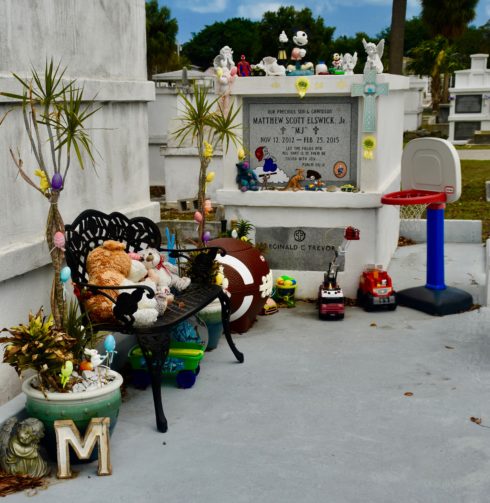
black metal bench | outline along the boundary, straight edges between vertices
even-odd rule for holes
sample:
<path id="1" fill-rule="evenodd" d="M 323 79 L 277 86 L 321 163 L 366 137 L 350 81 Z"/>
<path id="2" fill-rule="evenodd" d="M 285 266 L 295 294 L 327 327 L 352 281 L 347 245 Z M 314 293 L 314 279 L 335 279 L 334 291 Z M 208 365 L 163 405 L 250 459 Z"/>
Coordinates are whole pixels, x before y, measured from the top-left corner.
<path id="1" fill-rule="evenodd" d="M 127 252 L 136 252 L 151 246 L 174 257 L 180 256 L 189 257 L 189 252 L 206 258 L 201 261 L 204 267 L 210 267 L 217 254 L 226 254 L 224 250 L 214 247 L 202 248 L 191 250 L 169 250 L 161 247 L 161 235 L 158 226 L 152 221 L 145 217 L 128 218 L 123 214 L 115 212 L 108 215 L 96 210 L 85 210 L 71 224 L 65 226 L 66 243 L 65 248 L 66 261 L 71 270 L 72 280 L 79 291 L 100 294 L 114 300 L 102 291 L 109 290 L 107 286 L 89 284 L 86 263 L 89 252 L 107 240 L 114 240 L 125 243 Z M 170 339 L 169 330 L 175 325 L 185 320 L 199 311 L 217 298 L 221 301 L 223 329 L 227 341 L 238 362 L 242 363 L 244 359 L 243 355 L 236 347 L 231 336 L 230 325 L 230 301 L 219 285 L 192 282 L 190 286 L 177 296 L 175 301 L 168 306 L 164 314 L 151 326 L 142 328 L 133 326 L 132 312 L 127 312 L 127 307 L 115 301 L 115 315 L 118 321 L 113 325 L 97 325 L 98 330 L 115 331 L 135 335 L 144 355 L 151 378 L 157 428 L 161 432 L 166 432 L 168 427 L 162 406 L 161 385 L 162 368 L 169 352 Z M 137 285 L 133 287 L 111 287 L 115 289 L 140 289 L 143 295 L 146 290 L 150 295 L 154 292 L 146 286 Z M 83 295 L 79 296 L 81 308 L 84 313 Z"/>

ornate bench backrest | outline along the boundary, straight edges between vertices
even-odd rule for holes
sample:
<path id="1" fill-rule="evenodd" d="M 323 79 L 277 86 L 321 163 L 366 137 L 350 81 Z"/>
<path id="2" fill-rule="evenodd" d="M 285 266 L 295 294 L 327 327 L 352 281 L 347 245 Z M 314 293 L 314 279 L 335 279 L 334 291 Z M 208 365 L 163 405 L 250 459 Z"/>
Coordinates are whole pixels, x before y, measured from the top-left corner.
<path id="1" fill-rule="evenodd" d="M 158 226 L 151 220 L 145 217 L 138 217 L 130 219 L 121 213 L 115 212 L 108 215 L 96 210 L 85 210 L 70 224 L 65 226 L 65 255 L 67 264 L 70 268 L 72 278 L 75 283 L 87 281 L 86 260 L 89 252 L 107 240 L 115 240 L 126 244 L 126 251 L 131 252 L 138 251 L 150 247 L 159 248 L 161 243 L 161 235 Z"/>

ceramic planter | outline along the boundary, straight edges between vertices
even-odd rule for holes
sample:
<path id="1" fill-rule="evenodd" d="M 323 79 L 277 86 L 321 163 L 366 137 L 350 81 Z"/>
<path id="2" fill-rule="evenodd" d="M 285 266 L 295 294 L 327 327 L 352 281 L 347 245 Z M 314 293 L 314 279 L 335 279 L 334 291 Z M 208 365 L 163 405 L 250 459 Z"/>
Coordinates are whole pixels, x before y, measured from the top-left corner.
<path id="1" fill-rule="evenodd" d="M 206 349 L 207 351 L 215 349 L 217 346 L 223 330 L 221 308 L 221 304 L 218 298 L 215 300 L 198 313 L 199 318 L 205 323 L 208 329 L 208 343 Z"/>
<path id="2" fill-rule="evenodd" d="M 72 419 L 83 436 L 90 419 L 94 417 L 110 417 L 110 432 L 115 427 L 121 403 L 121 396 L 120 387 L 123 382 L 122 376 L 113 370 L 107 369 L 108 374 L 114 377 L 113 381 L 100 388 L 83 392 L 71 393 L 48 392 L 44 394 L 30 385 L 36 376 L 29 377 L 22 383 L 22 390 L 26 396 L 26 408 L 28 416 L 36 418 L 42 421 L 45 427 L 46 446 L 51 454 L 55 452 L 56 440 L 54 429 L 54 421 L 58 419 Z"/>

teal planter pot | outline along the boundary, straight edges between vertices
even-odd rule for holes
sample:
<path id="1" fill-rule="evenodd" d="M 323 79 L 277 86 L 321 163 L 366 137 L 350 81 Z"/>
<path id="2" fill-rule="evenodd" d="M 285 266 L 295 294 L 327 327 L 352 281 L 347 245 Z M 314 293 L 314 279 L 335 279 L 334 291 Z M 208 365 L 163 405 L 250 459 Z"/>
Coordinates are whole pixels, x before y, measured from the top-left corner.
<path id="1" fill-rule="evenodd" d="M 223 330 L 221 308 L 221 304 L 218 298 L 198 313 L 199 318 L 206 324 L 208 331 L 208 343 L 206 349 L 208 351 L 215 349 L 218 345 Z"/>
<path id="2" fill-rule="evenodd" d="M 116 424 L 121 403 L 121 396 L 120 387 L 124 380 L 119 373 L 108 369 L 107 372 L 115 378 L 112 382 L 100 388 L 83 392 L 71 393 L 45 392 L 46 394 L 32 387 L 31 383 L 37 376 L 33 376 L 23 381 L 22 390 L 26 396 L 26 408 L 28 416 L 36 418 L 43 422 L 45 429 L 45 436 L 44 443 L 51 456 L 56 455 L 56 437 L 54 429 L 54 421 L 60 419 L 72 419 L 83 437 L 87 426 L 91 419 L 95 417 L 110 417 L 110 431 L 112 432 Z"/>

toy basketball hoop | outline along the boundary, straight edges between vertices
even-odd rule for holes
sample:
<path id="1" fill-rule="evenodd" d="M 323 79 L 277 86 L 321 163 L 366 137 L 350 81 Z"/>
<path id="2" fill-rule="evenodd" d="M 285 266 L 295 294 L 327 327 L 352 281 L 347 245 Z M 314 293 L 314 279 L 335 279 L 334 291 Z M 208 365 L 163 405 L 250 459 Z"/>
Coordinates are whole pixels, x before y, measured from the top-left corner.
<path id="1" fill-rule="evenodd" d="M 381 198 L 382 204 L 400 206 L 400 218 L 413 224 L 426 211 L 427 241 L 427 269 L 425 286 L 398 291 L 397 298 L 399 304 L 414 308 L 430 314 L 442 315 L 455 313 L 468 309 L 472 303 L 471 295 L 459 289 L 445 286 L 444 277 L 444 211 L 446 202 L 450 203 L 458 200 L 461 193 L 461 173 L 459 157 L 453 145 L 445 140 L 434 138 L 423 138 L 410 141 L 403 151 L 401 167 L 401 185 L 405 190 L 389 193 Z"/>
<path id="2" fill-rule="evenodd" d="M 394 192 L 381 197 L 381 203 L 394 206 L 399 206 L 400 210 L 400 219 L 404 220 L 407 228 L 413 230 L 417 225 L 418 220 L 423 218 L 425 211 L 429 205 L 436 204 L 442 204 L 446 202 L 446 193 L 418 189 L 407 190 Z"/>
<path id="3" fill-rule="evenodd" d="M 412 189 L 410 190 L 404 190 L 387 194 L 381 197 L 381 201 L 383 204 L 403 206 L 414 205 L 427 205 L 435 203 L 442 203 L 446 202 L 446 193 L 442 192 L 435 192 L 433 191 Z"/>

